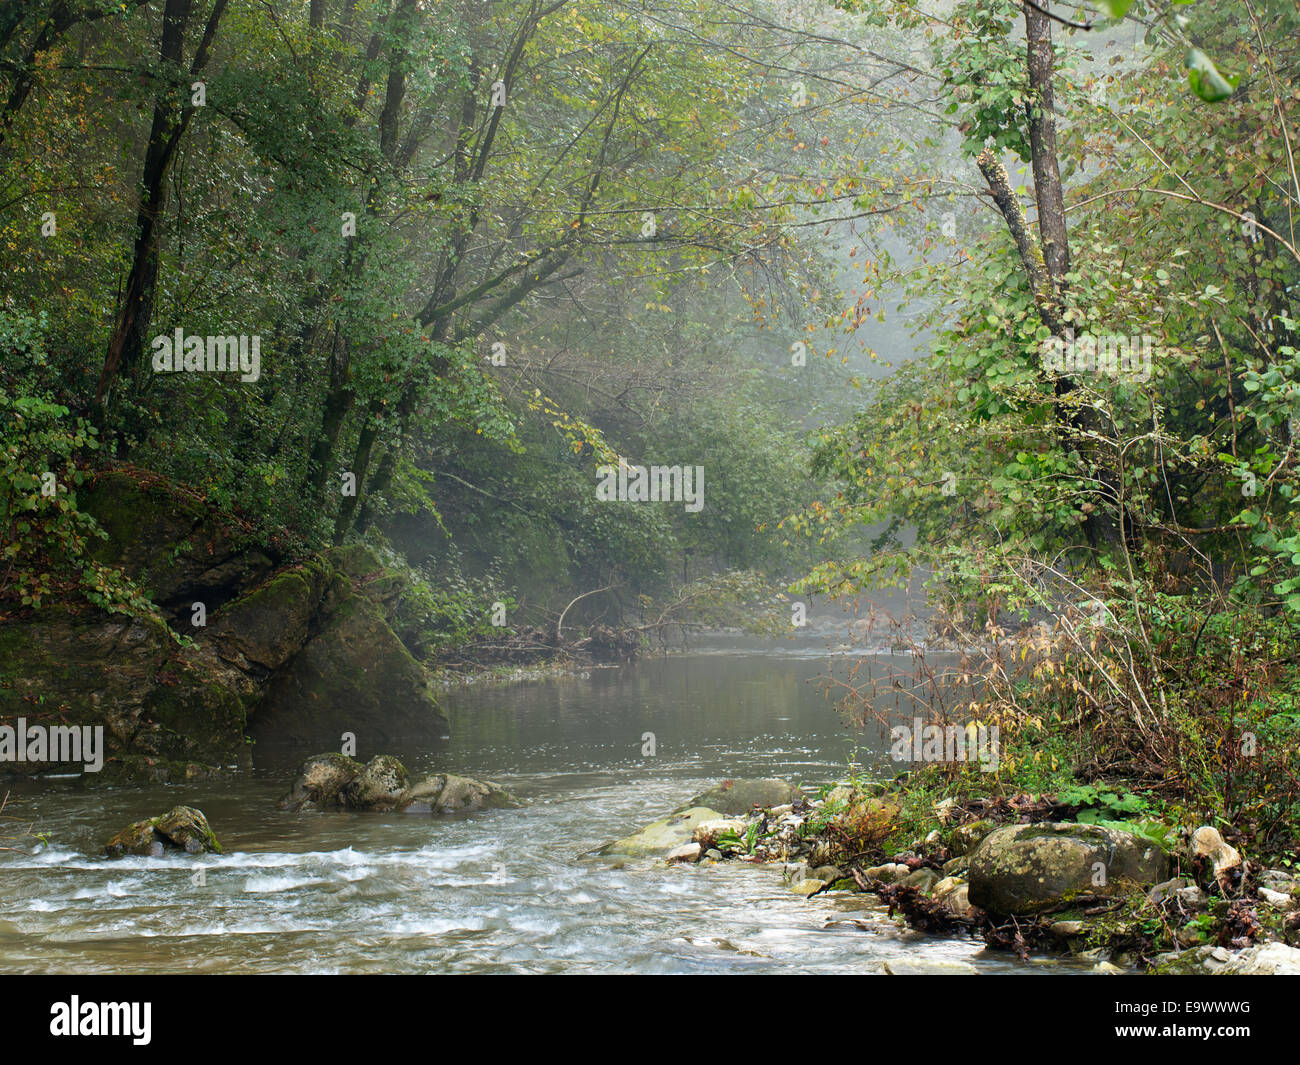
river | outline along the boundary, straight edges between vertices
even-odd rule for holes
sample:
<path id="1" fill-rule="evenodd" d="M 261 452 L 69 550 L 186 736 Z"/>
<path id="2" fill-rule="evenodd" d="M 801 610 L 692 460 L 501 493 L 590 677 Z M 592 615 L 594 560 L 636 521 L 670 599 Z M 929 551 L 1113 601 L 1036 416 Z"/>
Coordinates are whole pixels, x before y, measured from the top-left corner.
<path id="1" fill-rule="evenodd" d="M 779 868 L 736 863 L 672 868 L 653 861 L 582 858 L 583 853 L 656 819 L 720 779 L 780 775 L 812 785 L 840 779 L 851 756 L 869 767 L 880 763 L 880 742 L 848 728 L 816 680 L 827 673 L 828 657 L 806 652 L 751 653 L 737 645 L 722 651 L 646 659 L 633 665 L 510 685 L 482 684 L 451 690 L 441 698 L 452 723 L 452 747 L 393 749 L 414 773 L 443 770 L 492 779 L 522 797 L 526 806 L 453 820 L 394 814 L 288 814 L 275 807 L 304 751 L 255 750 L 256 770 L 235 780 L 138 789 L 86 790 L 69 781 L 13 784 L 13 799 L 51 842 L 32 853 L 0 853 L 0 971 L 83 973 L 266 972 L 353 973 L 716 972 L 880 973 L 888 960 L 964 961 L 983 973 L 1077 973 L 1087 965 L 1039 958 L 1024 963 L 969 940 L 943 940 L 904 930 L 866 896 L 797 897 L 783 885 Z M 194 858 L 109 860 L 98 855 L 106 838 L 125 824 L 182 802 L 205 810 L 226 852 Z M 644 733 L 654 733 L 654 756 L 643 755 Z M 376 754 L 359 735 L 359 757 Z"/>

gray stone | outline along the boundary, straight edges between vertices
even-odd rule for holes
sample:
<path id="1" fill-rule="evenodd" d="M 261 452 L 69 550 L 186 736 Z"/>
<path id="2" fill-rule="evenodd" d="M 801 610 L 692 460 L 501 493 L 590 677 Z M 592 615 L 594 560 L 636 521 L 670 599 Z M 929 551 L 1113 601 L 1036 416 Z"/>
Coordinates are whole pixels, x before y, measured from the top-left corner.
<path id="1" fill-rule="evenodd" d="M 923 867 L 917 869 L 902 880 L 902 885 L 915 888 L 923 894 L 930 895 L 941 878 L 932 868 Z"/>
<path id="2" fill-rule="evenodd" d="M 699 843 L 693 842 L 674 847 L 665 856 L 668 862 L 698 862 L 700 858 L 702 849 Z"/>
<path id="3" fill-rule="evenodd" d="M 515 808 L 521 805 L 518 799 L 493 783 L 451 774 L 436 774 L 425 778 L 402 793 L 397 802 L 397 809 L 404 813 L 417 814 L 425 813 L 442 814 L 465 813 L 493 809 Z"/>
<path id="4" fill-rule="evenodd" d="M 670 815 L 645 827 L 632 835 L 606 845 L 600 849 L 600 854 L 620 854 L 637 857 L 665 855 L 674 848 L 692 842 L 695 829 L 702 822 L 721 819 L 722 815 L 717 810 L 705 807 L 693 807 Z"/>
<path id="5" fill-rule="evenodd" d="M 985 838 L 971 855 L 969 874 L 971 903 L 995 915 L 1034 914 L 1077 896 L 1114 897 L 1133 887 L 1146 887 L 1162 880 L 1167 874 L 1168 858 L 1160 848 L 1129 833 L 1092 825 L 1068 823 L 1044 823 L 1001 827 Z M 1099 883 L 1098 871 L 1104 872 L 1104 883 Z"/>
<path id="6" fill-rule="evenodd" d="M 1291 895 L 1266 888 L 1260 888 L 1258 892 L 1260 898 L 1273 909 L 1287 912 L 1296 907 L 1296 903 Z"/>
<path id="7" fill-rule="evenodd" d="M 1174 878 L 1154 886 L 1147 893 L 1149 901 L 1157 905 L 1172 895 L 1177 893 L 1188 886 L 1188 882 L 1182 878 Z"/>
<path id="8" fill-rule="evenodd" d="M 717 817 L 746 815 L 752 812 L 755 807 L 767 809 L 793 803 L 802 797 L 802 791 L 795 785 L 774 779 L 732 780 L 724 781 L 693 799 L 683 810 L 698 807 L 705 807 L 719 812 Z"/>
<path id="9" fill-rule="evenodd" d="M 910 875 L 910 871 L 904 863 L 885 863 L 879 866 L 869 867 L 863 871 L 864 879 L 883 882 L 888 884 L 898 882 Z"/>
<path id="10" fill-rule="evenodd" d="M 1222 975 L 1300 975 L 1300 949 L 1277 942 L 1248 947 L 1226 961 L 1218 972 Z"/>
<path id="11" fill-rule="evenodd" d="M 1270 869 L 1259 873 L 1258 882 L 1261 886 L 1286 893 L 1293 891 L 1297 884 L 1297 879 L 1294 875 L 1282 870 Z"/>
<path id="12" fill-rule="evenodd" d="M 942 868 L 945 875 L 959 875 L 964 876 L 969 868 L 970 860 L 968 855 L 963 855 L 951 859 L 943 864 Z"/>

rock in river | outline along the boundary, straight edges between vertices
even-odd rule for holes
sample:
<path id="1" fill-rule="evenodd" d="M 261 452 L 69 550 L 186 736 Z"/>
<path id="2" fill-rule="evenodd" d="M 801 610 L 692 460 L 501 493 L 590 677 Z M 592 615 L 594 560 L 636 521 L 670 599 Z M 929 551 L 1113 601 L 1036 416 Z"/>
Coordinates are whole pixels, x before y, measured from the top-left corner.
<path id="1" fill-rule="evenodd" d="M 718 812 L 717 816 L 725 815 L 734 817 L 751 813 L 755 807 L 770 808 L 792 803 L 802 797 L 802 791 L 796 786 L 779 779 L 753 779 L 749 780 L 726 780 L 693 799 L 684 809 L 705 807 Z"/>
<path id="2" fill-rule="evenodd" d="M 176 806 L 161 816 L 135 822 L 115 835 L 105 847 L 105 853 L 111 857 L 131 856 L 161 857 L 169 850 L 193 854 L 207 852 L 221 853 L 222 849 L 205 816 L 201 811 L 187 806 Z"/>
<path id="3" fill-rule="evenodd" d="M 599 854 L 616 854 L 637 857 L 666 855 L 676 848 L 692 843 L 696 828 L 702 823 L 723 819 L 718 811 L 704 807 L 693 807 L 673 814 L 644 828 L 635 834 L 602 847 Z"/>
<path id="4" fill-rule="evenodd" d="M 969 873 L 969 901 L 996 915 L 1028 914 L 1040 912 L 1076 895 L 1113 897 L 1134 886 L 1148 887 L 1167 878 L 1167 855 L 1157 846 L 1131 834 L 1094 825 L 1069 823 L 1041 823 L 1000 827 L 988 835 L 971 854 Z"/>
<path id="5" fill-rule="evenodd" d="M 289 791 L 279 802 L 280 807 L 294 811 L 336 808 L 342 806 L 342 790 L 357 777 L 363 767 L 361 763 L 343 754 L 329 752 L 314 756 L 303 763 Z"/>
<path id="6" fill-rule="evenodd" d="M 519 801 L 495 784 L 450 774 L 433 774 L 410 786 L 408 770 L 393 756 L 377 755 L 366 765 L 338 753 L 324 753 L 304 761 L 289 791 L 279 802 L 280 807 L 291 811 L 344 809 L 375 811 L 397 810 L 407 813 L 453 813 L 520 806 Z"/>
<path id="7" fill-rule="evenodd" d="M 495 784 L 450 774 L 433 774 L 404 791 L 396 806 L 402 813 L 437 813 L 442 814 L 519 807 L 519 801 Z"/>
<path id="8" fill-rule="evenodd" d="M 342 800 L 349 809 L 382 811 L 392 809 L 400 803 L 409 783 L 409 775 L 401 762 L 393 756 L 379 755 L 371 759 L 342 789 Z"/>

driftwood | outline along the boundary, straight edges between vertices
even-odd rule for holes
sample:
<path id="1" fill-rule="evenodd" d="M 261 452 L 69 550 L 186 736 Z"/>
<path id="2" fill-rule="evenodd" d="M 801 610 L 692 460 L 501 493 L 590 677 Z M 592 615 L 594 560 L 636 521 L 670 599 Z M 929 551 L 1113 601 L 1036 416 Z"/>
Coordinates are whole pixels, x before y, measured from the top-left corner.
<path id="1" fill-rule="evenodd" d="M 554 631 L 535 627 L 523 627 L 511 633 L 457 647 L 435 658 L 436 664 L 451 669 L 490 665 L 523 665 L 560 661 L 607 663 L 632 661 L 638 657 L 641 645 L 639 631 L 634 629 L 592 625 L 584 636 L 570 640 L 556 639 Z"/>

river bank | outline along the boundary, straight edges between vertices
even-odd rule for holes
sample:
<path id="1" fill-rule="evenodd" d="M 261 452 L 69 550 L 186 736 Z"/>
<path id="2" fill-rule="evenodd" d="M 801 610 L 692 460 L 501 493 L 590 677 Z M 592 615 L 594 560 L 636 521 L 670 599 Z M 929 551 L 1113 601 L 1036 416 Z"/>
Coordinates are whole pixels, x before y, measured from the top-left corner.
<path id="1" fill-rule="evenodd" d="M 1034 954 L 1058 954 L 1093 963 L 1096 972 L 1300 973 L 1300 876 L 1244 857 L 1209 825 L 1156 840 L 1145 826 L 1098 825 L 1076 817 L 1082 811 L 1048 796 L 932 801 L 928 820 L 904 817 L 905 806 L 915 806 L 918 788 L 905 776 L 891 782 L 852 780 L 807 795 L 778 781 L 724 781 L 638 832 L 603 848 L 601 854 L 654 855 L 671 864 L 779 863 L 792 892 L 810 900 L 826 894 L 868 895 L 888 906 L 887 914 L 928 935 L 974 939 L 1027 960 Z M 924 834 L 900 844 L 919 823 Z"/>

